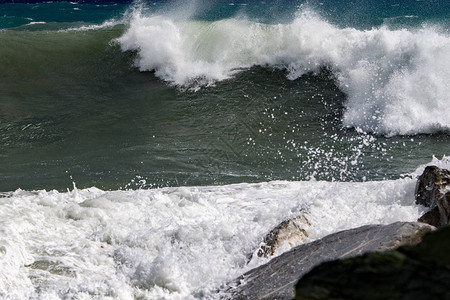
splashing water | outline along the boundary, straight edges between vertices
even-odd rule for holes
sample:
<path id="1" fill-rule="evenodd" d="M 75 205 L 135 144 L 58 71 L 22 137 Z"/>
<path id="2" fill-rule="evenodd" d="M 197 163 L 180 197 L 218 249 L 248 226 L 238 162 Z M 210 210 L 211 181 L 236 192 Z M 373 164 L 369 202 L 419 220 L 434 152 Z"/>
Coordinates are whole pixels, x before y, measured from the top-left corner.
<path id="1" fill-rule="evenodd" d="M 156 76 L 175 85 L 188 86 L 195 88 L 229 78 L 241 70 L 254 66 L 266 66 L 287 69 L 287 78 L 294 80 L 309 72 L 316 72 L 325 65 L 333 71 L 338 85 L 348 96 L 343 121 L 344 126 L 359 128 L 367 132 L 392 135 L 403 134 L 431 133 L 450 130 L 450 112 L 449 103 L 450 85 L 446 82 L 450 75 L 450 36 L 438 28 L 427 26 L 412 30 L 390 30 L 387 26 L 364 31 L 351 28 L 341 29 L 326 22 L 311 10 L 304 9 L 290 24 L 268 25 L 235 18 L 209 22 L 179 20 L 164 16 L 144 16 L 138 11 L 132 16 L 128 31 L 117 40 L 124 51 L 133 50 L 138 52 L 136 64 L 141 71 L 154 71 Z"/>

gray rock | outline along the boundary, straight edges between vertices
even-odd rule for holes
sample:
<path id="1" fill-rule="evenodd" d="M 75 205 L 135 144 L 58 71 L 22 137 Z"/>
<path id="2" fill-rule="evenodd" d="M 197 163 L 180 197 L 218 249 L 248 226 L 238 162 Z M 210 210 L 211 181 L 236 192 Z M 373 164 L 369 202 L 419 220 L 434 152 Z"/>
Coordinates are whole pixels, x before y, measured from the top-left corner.
<path id="1" fill-rule="evenodd" d="M 434 166 L 427 166 L 421 176 L 419 176 L 416 186 L 415 197 L 416 195 L 416 204 L 424 205 L 431 208 L 431 210 L 422 216 L 418 221 L 427 223 L 437 227 L 448 225 L 450 218 L 450 171 Z"/>
<path id="2" fill-rule="evenodd" d="M 407 244 L 417 244 L 425 233 L 432 231 L 434 227 L 424 223 L 406 222 L 398 222 L 388 225 L 369 225 L 332 234 L 314 242 L 301 245 L 273 259 L 268 263 L 250 271 L 228 284 L 228 288 L 223 290 L 228 294 L 223 298 L 234 299 L 292 299 L 294 295 L 294 286 L 298 280 L 315 266 L 323 262 L 332 260 L 360 255 L 368 252 L 388 250 Z"/>
<path id="3" fill-rule="evenodd" d="M 281 223 L 267 234 L 263 241 L 262 245 L 257 249 L 256 253 L 258 257 L 269 257 L 274 255 L 277 249 L 287 244 L 291 248 L 292 248 L 301 244 L 309 235 L 305 228 L 310 227 L 311 225 L 305 216 L 301 215 L 291 219 L 286 220 Z"/>
<path id="4" fill-rule="evenodd" d="M 387 299 L 394 300 L 423 299 L 450 299 L 450 291 L 449 287 L 450 277 L 450 227 L 446 226 L 426 235 L 421 243 L 415 246 L 406 246 L 393 250 L 382 252 L 375 252 L 356 257 L 324 263 L 316 267 L 299 281 L 296 286 L 296 300 L 329 300 L 348 299 L 371 300 Z"/>

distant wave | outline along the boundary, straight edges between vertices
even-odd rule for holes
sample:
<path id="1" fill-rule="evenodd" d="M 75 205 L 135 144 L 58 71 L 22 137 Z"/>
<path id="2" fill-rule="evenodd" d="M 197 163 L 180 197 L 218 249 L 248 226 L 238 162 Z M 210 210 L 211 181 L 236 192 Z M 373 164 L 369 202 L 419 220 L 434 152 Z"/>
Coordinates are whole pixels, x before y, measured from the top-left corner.
<path id="1" fill-rule="evenodd" d="M 179 21 L 163 16 L 145 16 L 137 11 L 131 19 L 128 30 L 117 40 L 123 51 L 138 51 L 136 64 L 141 71 L 154 71 L 156 76 L 175 85 L 197 88 L 229 78 L 241 70 L 254 66 L 265 66 L 286 69 L 289 79 L 294 80 L 309 72 L 317 72 L 323 65 L 331 69 L 341 90 L 348 94 L 343 120 L 344 126 L 384 135 L 432 133 L 439 131 L 450 131 L 450 108 L 449 104 L 450 86 L 447 81 L 450 76 L 450 36 L 437 28 L 424 26 L 416 29 L 390 30 L 387 26 L 364 31 L 351 28 L 342 29 L 332 25 L 310 10 L 303 10 L 291 24 L 266 25 L 242 19 L 228 19 L 212 22 L 190 21 Z"/>

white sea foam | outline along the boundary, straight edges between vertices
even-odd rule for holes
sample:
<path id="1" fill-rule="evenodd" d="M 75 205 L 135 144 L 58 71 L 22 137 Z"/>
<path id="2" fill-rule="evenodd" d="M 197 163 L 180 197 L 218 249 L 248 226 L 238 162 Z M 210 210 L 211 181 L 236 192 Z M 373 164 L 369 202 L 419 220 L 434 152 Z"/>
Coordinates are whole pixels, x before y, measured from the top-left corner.
<path id="1" fill-rule="evenodd" d="M 425 209 L 414 204 L 415 178 L 405 178 L 397 180 L 359 183 L 307 181 L 301 182 L 288 182 L 280 181 L 255 184 L 239 184 L 211 187 L 188 187 L 125 191 L 103 191 L 96 188 L 69 191 L 64 193 L 53 191 L 17 191 L 0 195 L 0 297 L 14 299 L 36 298 L 43 299 L 75 298 L 88 299 L 99 297 L 103 299 L 189 299 L 201 295 L 205 298 L 215 297 L 214 289 L 252 268 L 267 261 L 256 257 L 247 265 L 247 255 L 255 250 L 269 231 L 280 222 L 303 213 L 311 223 L 309 241 L 322 237 L 330 233 L 367 224 L 381 223 L 385 224 L 397 221 L 415 221 Z M 446 167 L 450 166 L 450 160 L 434 160 Z"/>
<path id="2" fill-rule="evenodd" d="M 26 26 L 40 24 L 46 24 L 46 22 L 41 21 L 37 21 L 35 22 L 31 22 L 27 24 L 24 25 Z"/>
<path id="3" fill-rule="evenodd" d="M 266 234 L 284 219 L 304 214 L 311 224 L 308 242 L 334 232 L 367 224 L 386 224 L 397 221 L 415 221 L 426 209 L 414 204 L 415 176 L 423 171 L 424 165 L 410 176 L 402 179 L 376 182 L 328 182 L 314 181 L 292 182 L 280 181 L 251 184 L 244 183 L 224 186 L 167 188 L 146 190 L 104 191 L 94 188 L 70 191 L 63 193 L 55 191 L 18 191 L 0 194 L 0 297 L 4 299 L 93 299 L 187 299 L 220 297 L 214 292 L 220 285 L 267 261 L 256 256 L 247 264 L 248 255 L 257 249 Z M 444 157 L 440 160 L 434 157 L 430 164 L 450 169 L 450 157 Z"/>
<path id="4" fill-rule="evenodd" d="M 212 22 L 186 21 L 163 16 L 145 16 L 136 11 L 130 21 L 129 28 L 124 35 L 117 40 L 124 51 L 138 50 L 137 66 L 143 71 L 155 71 L 156 76 L 173 84 L 188 86 L 196 88 L 229 78 L 238 71 L 257 65 L 284 68 L 288 70 L 288 79 L 295 79 L 308 72 L 317 72 L 321 66 L 327 66 L 334 72 L 339 86 L 348 96 L 343 120 L 344 126 L 359 128 L 365 131 L 391 135 L 426 133 L 450 130 L 450 83 L 450 38 L 447 31 L 432 27 L 424 27 L 416 29 L 391 30 L 386 26 L 363 31 L 351 28 L 339 28 L 328 23 L 311 11 L 303 10 L 291 24 L 266 25 L 241 19 L 228 19 Z"/>
<path id="5" fill-rule="evenodd" d="M 121 24 L 121 22 L 117 20 L 112 19 L 107 21 L 106 21 L 101 24 L 96 24 L 77 26 L 79 27 L 73 27 L 66 29 L 59 30 L 59 32 L 81 31 L 89 31 L 103 29 L 113 27 L 119 24 Z"/>

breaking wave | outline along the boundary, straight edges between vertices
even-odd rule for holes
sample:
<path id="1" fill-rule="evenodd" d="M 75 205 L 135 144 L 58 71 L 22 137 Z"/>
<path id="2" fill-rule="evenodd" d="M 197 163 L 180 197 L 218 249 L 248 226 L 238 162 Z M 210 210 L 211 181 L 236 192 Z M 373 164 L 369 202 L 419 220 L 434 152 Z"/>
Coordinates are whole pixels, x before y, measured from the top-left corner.
<path id="1" fill-rule="evenodd" d="M 450 38 L 448 32 L 441 28 L 428 26 L 412 29 L 391 30 L 386 26 L 369 30 L 360 30 L 352 28 L 339 28 L 327 22 L 313 11 L 305 9 L 289 24 L 263 24 L 240 18 L 233 18 L 210 22 L 171 18 L 167 16 L 146 16 L 137 11 L 131 18 L 128 30 L 117 41 L 123 51 L 137 51 L 136 64 L 141 71 L 153 71 L 158 78 L 179 86 L 186 86 L 194 89 L 230 78 L 239 71 L 255 66 L 261 66 L 286 69 L 288 79 L 294 80 L 307 73 L 316 72 L 325 67 L 331 70 L 338 85 L 347 95 L 342 125 L 378 134 L 395 135 L 430 133 L 450 130 L 450 108 L 449 104 L 450 86 L 447 81 L 450 76 Z"/>

